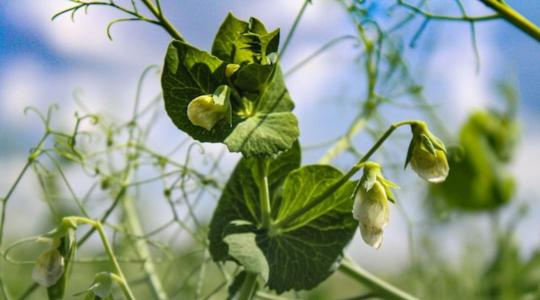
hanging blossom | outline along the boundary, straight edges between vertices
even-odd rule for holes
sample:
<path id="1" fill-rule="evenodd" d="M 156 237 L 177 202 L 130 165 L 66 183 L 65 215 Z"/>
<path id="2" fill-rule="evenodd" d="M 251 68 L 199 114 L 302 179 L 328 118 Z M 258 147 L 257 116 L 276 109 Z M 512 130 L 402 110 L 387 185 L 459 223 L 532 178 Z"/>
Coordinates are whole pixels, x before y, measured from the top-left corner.
<path id="1" fill-rule="evenodd" d="M 359 227 L 362 238 L 370 247 L 378 248 L 382 245 L 383 239 L 383 231 L 389 220 L 389 202 L 395 202 L 394 196 L 390 189 L 398 186 L 383 177 L 380 164 L 372 162 L 366 162 L 364 168 L 363 175 L 356 190 L 352 213 L 354 218 L 359 221 Z"/>
<path id="2" fill-rule="evenodd" d="M 419 122 L 411 125 L 411 129 L 413 134 L 409 147 L 405 164 L 405 168 L 410 163 L 412 168 L 420 177 L 429 182 L 434 183 L 439 183 L 444 181 L 448 175 L 449 171 L 449 167 L 446 154 L 446 150 L 443 142 L 431 133 L 428 128 L 426 123 L 422 122 Z"/>

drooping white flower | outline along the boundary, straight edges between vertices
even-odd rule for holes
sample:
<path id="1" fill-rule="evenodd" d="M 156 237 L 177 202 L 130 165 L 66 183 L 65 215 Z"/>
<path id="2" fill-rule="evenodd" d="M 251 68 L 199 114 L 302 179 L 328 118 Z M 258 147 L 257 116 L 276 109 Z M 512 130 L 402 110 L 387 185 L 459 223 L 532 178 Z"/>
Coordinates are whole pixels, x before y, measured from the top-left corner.
<path id="1" fill-rule="evenodd" d="M 363 240 L 369 245 L 375 248 L 380 248 L 383 241 L 383 231 L 389 221 L 389 201 L 394 201 L 393 195 L 389 188 L 396 187 L 393 183 L 385 179 L 382 175 L 380 165 L 372 162 L 367 162 L 364 168 L 364 174 L 361 179 L 355 197 L 355 201 L 353 205 L 353 217 L 359 221 L 359 227 Z"/>
<path id="2" fill-rule="evenodd" d="M 407 155 L 405 166 L 405 168 L 409 162 L 414 171 L 422 178 L 431 183 L 439 183 L 444 181 L 448 175 L 449 171 L 449 167 L 446 155 L 446 150 L 444 144 L 435 136 L 429 131 L 426 124 L 420 121 L 419 123 L 411 125 L 411 129 L 413 134 Z"/>
<path id="3" fill-rule="evenodd" d="M 213 128 L 218 121 L 222 119 L 226 116 L 226 109 L 225 105 L 216 104 L 212 95 L 202 95 L 194 99 L 188 104 L 187 111 L 187 116 L 191 123 L 197 126 L 202 127 L 209 131 Z"/>
<path id="4" fill-rule="evenodd" d="M 46 251 L 38 257 L 32 273 L 33 280 L 42 286 L 47 287 L 53 286 L 62 276 L 64 272 L 65 263 L 64 258 L 58 250 L 57 247 Z"/>

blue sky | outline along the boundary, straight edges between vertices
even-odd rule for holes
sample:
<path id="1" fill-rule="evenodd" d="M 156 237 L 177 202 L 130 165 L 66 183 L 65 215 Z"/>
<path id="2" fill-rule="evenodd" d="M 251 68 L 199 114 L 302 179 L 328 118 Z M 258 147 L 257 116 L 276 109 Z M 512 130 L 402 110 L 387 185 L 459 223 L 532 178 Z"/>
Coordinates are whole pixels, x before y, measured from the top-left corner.
<path id="1" fill-rule="evenodd" d="M 79 14 L 73 24 L 66 15 L 52 23 L 49 18 L 69 2 L 58 0 L 17 0 L 0 3 L 0 162 L 5 174 L 0 181 L 0 195 L 23 162 L 25 153 L 41 135 L 41 127 L 34 117 L 23 117 L 22 111 L 28 104 L 44 109 L 53 102 L 61 104 L 58 121 L 60 126 L 69 124 L 76 107 L 71 97 L 74 88 L 82 88 L 85 98 L 96 110 L 123 117 L 133 96 L 137 78 L 146 66 L 161 63 L 169 38 L 160 28 L 147 24 L 120 24 L 112 29 L 114 41 L 109 41 L 105 34 L 105 25 L 118 14 L 107 9 L 91 10 L 88 15 Z M 523 197 L 533 198 L 540 193 L 536 182 L 539 177 L 540 159 L 537 154 L 540 149 L 540 45 L 503 21 L 478 24 L 478 39 L 482 62 L 481 73 L 476 73 L 472 48 L 466 25 L 432 22 L 415 47 L 405 49 L 415 75 L 425 86 L 427 98 L 441 107 L 450 126 L 455 128 L 472 109 L 489 106 L 495 102 L 494 82 L 502 78 L 516 83 L 522 98 L 520 113 L 525 131 L 513 169 L 521 182 L 520 192 Z M 334 105 L 337 97 L 357 97 L 363 93 L 359 67 L 353 63 L 359 51 L 350 44 L 345 43 L 334 48 L 300 72 L 286 79 L 296 104 L 302 132 L 301 141 L 310 145 L 341 134 L 355 114 L 355 104 Z M 189 41 L 200 48 L 209 49 L 213 36 L 226 13 L 232 11 L 241 18 L 257 16 L 270 28 L 281 27 L 284 37 L 303 1 L 298 0 L 262 1 L 214 1 L 188 0 L 179 5 L 174 1 L 163 1 L 168 17 Z M 285 70 L 332 38 L 356 32 L 341 7 L 334 1 L 313 0 L 283 61 Z M 390 249 L 368 255 L 395 256 L 391 244 L 400 247 L 404 244 L 403 230 L 398 227 L 403 221 L 396 217 L 386 239 Z M 508 1 L 533 21 L 540 24 L 540 5 L 535 1 Z M 179 132 L 165 118 L 160 124 L 162 135 L 154 138 L 164 149 L 175 143 L 169 140 Z M 143 96 L 150 97 L 160 91 L 157 76 L 150 83 Z M 487 11 L 476 1 L 466 1 L 474 12 Z M 418 26 L 418 22 L 404 31 L 410 37 Z M 307 161 L 315 161 L 320 152 L 307 155 Z M 531 247 L 540 245 L 540 239 L 528 240 Z M 320 119 L 332 119 L 327 126 L 320 126 Z M 398 120 L 404 116 L 389 115 L 389 120 Z"/>

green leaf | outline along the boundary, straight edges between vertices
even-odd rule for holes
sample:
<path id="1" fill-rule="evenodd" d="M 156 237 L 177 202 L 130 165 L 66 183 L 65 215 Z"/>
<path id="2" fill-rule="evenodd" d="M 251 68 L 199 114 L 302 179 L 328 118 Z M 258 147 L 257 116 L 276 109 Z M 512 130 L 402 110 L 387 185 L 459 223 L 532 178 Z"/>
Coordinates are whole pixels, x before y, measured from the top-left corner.
<path id="1" fill-rule="evenodd" d="M 246 156 L 264 156 L 269 154 L 276 153 L 289 149 L 293 143 L 298 138 L 299 134 L 297 119 L 292 112 L 280 112 L 267 114 L 259 113 L 238 124 L 234 130 L 224 141 L 228 148 L 232 152 L 241 152 Z"/>
<path id="2" fill-rule="evenodd" d="M 209 236 L 211 253 L 215 261 L 228 260 L 229 246 L 222 240 L 228 238 L 225 226 L 233 220 L 243 220 L 253 223 L 258 228 L 251 231 L 255 236 L 256 245 L 266 257 L 269 267 L 268 287 L 280 293 L 291 289 L 298 290 L 314 288 L 334 272 L 343 250 L 354 234 L 358 225 L 351 215 L 354 182 L 348 182 L 322 203 L 293 222 L 281 231 L 271 233 L 260 227 L 259 203 L 257 186 L 253 177 L 254 164 L 244 158 L 239 164 L 227 184 L 211 222 Z M 299 164 L 291 150 L 270 163 L 270 193 L 274 209 L 273 216 L 279 221 L 302 207 L 340 178 L 343 174 L 333 167 L 320 165 L 307 166 L 290 171 Z"/>
<path id="3" fill-rule="evenodd" d="M 268 281 L 269 271 L 268 263 L 264 254 L 258 246 L 256 242 L 256 235 L 253 227 L 249 222 L 247 227 L 245 223 L 232 221 L 227 227 L 225 231 L 223 240 L 228 246 L 228 252 L 229 256 L 235 259 L 249 273 L 260 274 L 264 281 Z"/>
<path id="4" fill-rule="evenodd" d="M 221 142 L 229 135 L 232 129 L 225 117 L 220 121 L 209 131 L 201 127 L 192 124 L 187 116 L 187 107 L 192 100 L 197 97 L 205 94 L 209 95 L 213 94 L 224 81 L 224 72 L 225 64 L 219 59 L 207 53 L 185 43 L 180 41 L 173 41 L 169 46 L 165 59 L 163 72 L 161 80 L 166 111 L 173 122 L 178 128 L 187 133 L 195 139 L 204 142 Z M 233 124 L 239 122 L 239 116 L 233 119 Z"/>
<path id="5" fill-rule="evenodd" d="M 266 64 L 266 55 L 277 51 L 279 43 L 279 28 L 269 33 L 268 33 L 261 21 L 255 18 L 250 18 L 249 23 L 238 19 L 233 14 L 229 13 L 216 34 L 212 48 L 212 54 L 227 62 L 241 64 L 254 63 Z"/>
<path id="6" fill-rule="evenodd" d="M 166 56 L 162 78 L 162 84 L 166 110 L 175 125 L 195 139 L 204 142 L 224 142 L 228 146 L 230 151 L 241 152 L 246 156 L 268 156 L 275 155 L 290 148 L 299 135 L 296 117 L 290 112 L 294 106 L 286 88 L 280 71 L 276 70 L 271 82 L 267 84 L 257 97 L 253 114 L 248 117 L 240 117 L 241 106 L 232 102 L 228 117 L 220 120 L 209 130 L 192 124 L 187 115 L 187 108 L 190 102 L 196 97 L 207 94 L 223 94 L 224 70 L 226 64 L 216 57 L 180 41 L 173 41 L 170 45 Z M 226 102 L 226 97 L 216 96 L 218 100 Z"/>
<path id="7" fill-rule="evenodd" d="M 249 30 L 249 23 L 243 21 L 238 19 L 231 13 L 229 13 L 219 29 L 214 40 L 212 47 L 212 54 L 227 62 L 237 62 L 250 61 L 252 56 L 250 52 L 242 50 L 242 48 L 238 49 L 238 40 L 241 39 L 242 35 Z"/>
<path id="8" fill-rule="evenodd" d="M 219 261 L 223 260 L 227 257 L 228 247 L 222 240 L 227 225 L 235 220 L 244 220 L 256 225 L 260 225 L 260 206 L 259 195 L 256 182 L 253 176 L 253 171 L 257 163 L 254 159 L 242 158 L 237 165 L 224 189 L 211 221 L 209 231 L 209 249 L 215 261 Z M 289 150 L 279 155 L 270 162 L 268 172 L 269 186 L 272 205 L 280 201 L 281 197 L 279 191 L 287 174 L 300 166 L 300 145 L 296 142 Z"/>
<path id="9" fill-rule="evenodd" d="M 451 148 L 448 152 L 448 161 L 451 171 L 444 183 L 430 186 L 430 199 L 436 197 L 443 201 L 429 201 L 435 210 L 457 209 L 467 211 L 488 211 L 497 209 L 511 200 L 515 192 L 515 182 L 513 177 L 507 169 L 506 161 L 507 155 L 511 156 L 512 150 L 503 155 L 493 146 L 494 136 L 499 133 L 500 128 L 494 128 L 488 131 L 482 121 L 488 118 L 493 121 L 501 124 L 505 122 L 504 118 L 499 117 L 488 112 L 481 111 L 471 114 L 461 129 L 460 134 L 460 151 L 459 155 Z"/>
<path id="10" fill-rule="evenodd" d="M 249 64 L 240 69 L 237 73 L 237 76 L 234 84 L 244 91 L 251 92 L 259 92 L 263 90 L 269 80 L 273 70 L 275 66 L 271 65 Z"/>

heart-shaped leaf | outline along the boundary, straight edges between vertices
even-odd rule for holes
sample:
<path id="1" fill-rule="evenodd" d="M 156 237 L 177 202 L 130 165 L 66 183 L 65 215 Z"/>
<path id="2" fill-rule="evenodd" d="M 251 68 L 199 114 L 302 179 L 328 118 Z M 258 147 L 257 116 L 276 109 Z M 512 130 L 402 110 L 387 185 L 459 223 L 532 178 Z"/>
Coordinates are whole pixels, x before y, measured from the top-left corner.
<path id="1" fill-rule="evenodd" d="M 224 229 L 231 221 L 241 219 L 260 227 L 253 232 L 257 246 L 265 256 L 269 266 L 268 287 L 280 293 L 291 289 L 298 290 L 314 288 L 333 273 L 344 248 L 353 236 L 358 225 L 351 215 L 354 182 L 348 182 L 330 196 L 325 201 L 277 232 L 270 232 L 261 227 L 260 208 L 256 182 L 253 177 L 254 163 L 247 159 L 242 159 L 227 184 L 211 222 L 209 236 L 211 253 L 215 261 L 229 260 L 229 249 L 223 240 L 229 237 Z M 270 165 L 270 192 L 274 217 L 278 222 L 302 207 L 342 177 L 340 170 L 324 165 L 313 165 L 299 168 L 299 155 L 294 154 L 295 147 L 272 161 Z"/>
<path id="2" fill-rule="evenodd" d="M 242 99 L 229 99 L 230 106 L 226 112 L 226 116 L 216 122 L 210 130 L 193 124 L 187 116 L 188 105 L 193 99 L 202 95 L 216 95 L 218 89 L 222 90 L 227 81 L 224 74 L 227 63 L 212 55 L 180 41 L 173 41 L 169 46 L 165 60 L 162 78 L 162 84 L 165 107 L 169 116 L 177 127 L 195 139 L 204 142 L 224 142 L 232 152 L 241 152 L 246 156 L 270 156 L 275 155 L 290 148 L 299 135 L 297 120 L 295 116 L 290 112 L 294 106 L 286 88 L 280 69 L 275 65 L 249 65 L 239 71 L 239 80 L 241 86 L 246 89 Z M 249 103 L 253 107 L 249 113 L 245 113 L 242 101 Z"/>

